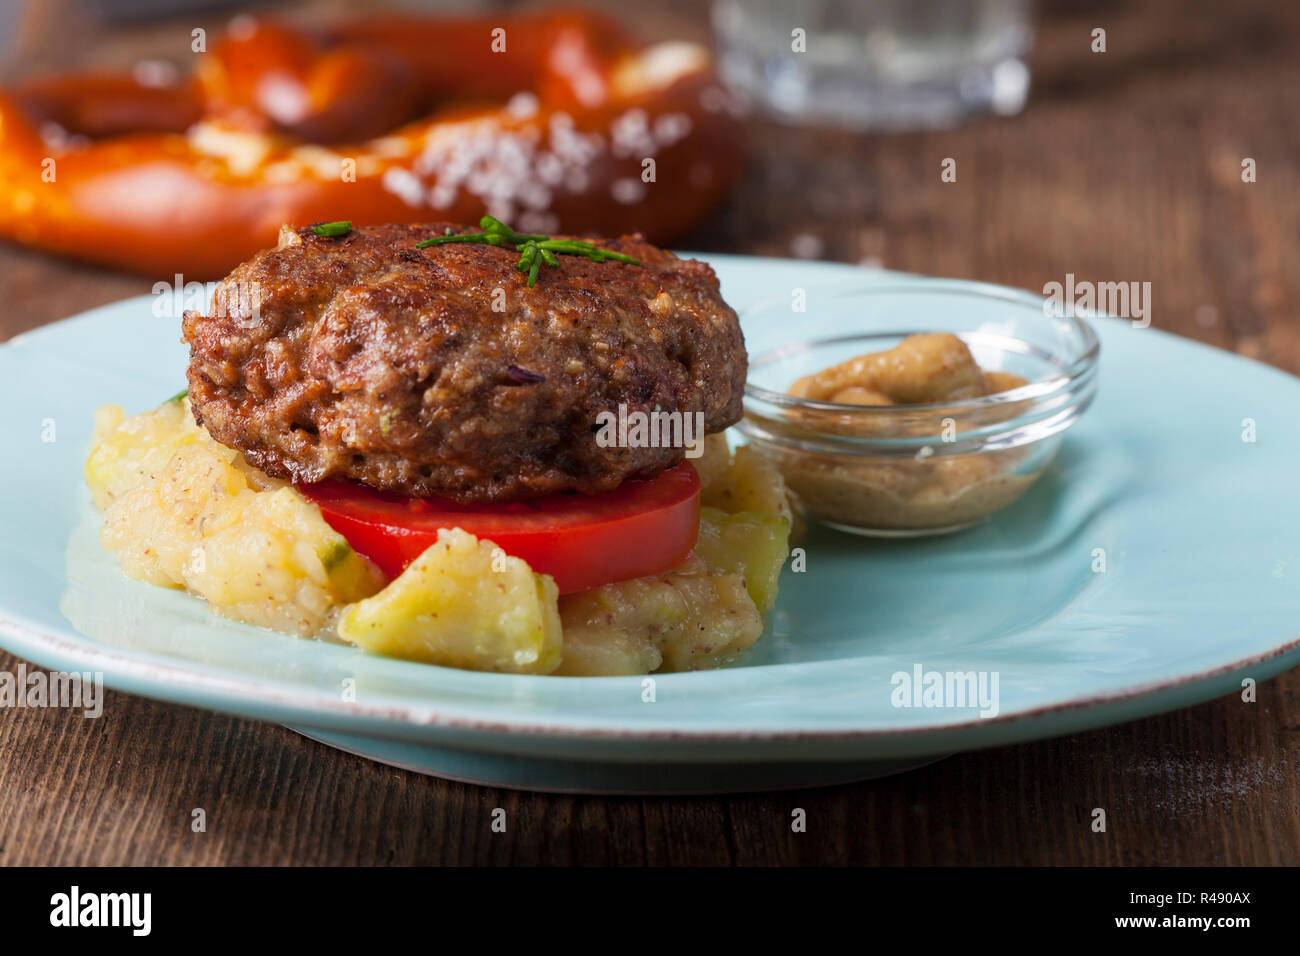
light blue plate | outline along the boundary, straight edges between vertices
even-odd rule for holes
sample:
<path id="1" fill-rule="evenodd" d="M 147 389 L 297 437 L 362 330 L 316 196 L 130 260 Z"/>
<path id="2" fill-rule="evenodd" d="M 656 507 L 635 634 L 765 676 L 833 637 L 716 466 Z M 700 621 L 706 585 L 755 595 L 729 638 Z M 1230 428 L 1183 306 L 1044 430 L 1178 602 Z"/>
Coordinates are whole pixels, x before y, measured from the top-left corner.
<path id="1" fill-rule="evenodd" d="M 148 297 L 121 302 L 21 337 L 0 349 L 0 445 L 8 454 L 0 513 L 0 644 L 48 668 L 104 672 L 106 684 L 121 690 L 287 724 L 317 739 L 380 760 L 453 778 L 533 789 L 620 792 L 670 792 L 781 788 L 863 778 L 929 761 L 946 753 L 1077 731 L 1194 704 L 1300 664 L 1300 380 L 1232 355 L 1118 320 L 1098 320 L 1102 349 L 1100 392 L 1044 478 L 1019 503 L 982 526 L 954 536 L 908 541 L 873 541 L 813 528 L 806 542 L 807 571 L 785 573 L 766 635 L 744 663 L 724 670 L 643 678 L 562 679 L 469 673 L 371 656 L 355 649 L 270 633 L 219 619 L 193 598 L 126 579 L 95 541 L 98 521 L 81 478 L 93 407 L 111 401 L 142 411 L 181 388 L 186 354 L 176 321 L 154 317 Z M 926 285 L 929 280 L 826 264 L 710 256 L 736 308 L 804 288 L 811 312 L 822 294 L 879 283 Z M 967 706 L 898 707 L 894 674 L 980 672 L 999 681 L 996 717 Z M 781 329 L 749 329 L 751 354 L 779 344 Z M 1247 418 L 1257 440 L 1242 441 Z"/>

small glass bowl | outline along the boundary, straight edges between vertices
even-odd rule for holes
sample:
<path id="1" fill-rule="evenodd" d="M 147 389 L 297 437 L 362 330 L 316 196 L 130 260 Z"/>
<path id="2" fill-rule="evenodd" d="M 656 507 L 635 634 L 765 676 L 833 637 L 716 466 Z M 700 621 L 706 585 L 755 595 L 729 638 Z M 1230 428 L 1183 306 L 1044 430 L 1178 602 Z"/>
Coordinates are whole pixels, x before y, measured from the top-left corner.
<path id="1" fill-rule="evenodd" d="M 805 311 L 794 311 L 798 296 L 765 302 L 741 313 L 747 339 L 753 352 L 745 394 L 745 417 L 737 426 L 752 446 L 779 466 L 797 506 L 809 517 L 843 531 L 882 537 L 907 537 L 945 533 L 968 527 L 1019 499 L 1054 457 L 1065 431 L 1088 407 L 1096 389 L 1099 343 L 1091 327 L 1081 319 L 1052 310 L 1043 298 L 1003 287 L 951 280 L 928 280 L 922 283 L 807 295 Z M 859 355 L 889 349 L 916 332 L 951 332 L 964 340 L 982 370 L 1008 372 L 1026 379 L 1029 384 L 993 395 L 938 404 L 868 406 L 806 400 L 786 393 L 795 380 Z M 789 330 L 798 328 L 800 340 L 790 344 Z"/>

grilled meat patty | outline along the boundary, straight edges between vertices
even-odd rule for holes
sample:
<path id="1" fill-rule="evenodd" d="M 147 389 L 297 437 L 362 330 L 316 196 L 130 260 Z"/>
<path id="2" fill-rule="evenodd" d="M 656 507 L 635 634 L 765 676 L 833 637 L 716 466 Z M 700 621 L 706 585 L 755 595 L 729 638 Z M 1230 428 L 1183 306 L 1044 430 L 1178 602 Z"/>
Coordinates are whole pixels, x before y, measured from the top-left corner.
<path id="1" fill-rule="evenodd" d="M 682 447 L 601 447 L 597 440 L 601 412 L 700 412 L 709 433 L 738 421 L 748 362 L 736 314 L 722 299 L 711 267 L 628 237 L 595 243 L 637 258 L 641 266 L 562 255 L 559 268 L 543 268 L 533 289 L 516 267 L 519 252 L 481 244 L 445 244 L 416 250 L 416 242 L 446 233 L 447 224 L 355 228 L 339 239 L 315 236 L 310 228 L 283 228 L 277 245 L 238 267 L 219 285 L 208 315 L 187 311 L 182 328 L 191 353 L 188 376 L 193 413 L 212 435 L 270 475 L 302 482 L 346 477 L 380 490 L 411 496 L 447 496 L 463 502 L 504 501 L 569 490 L 591 493 L 612 489 L 626 479 L 651 477 L 683 459 Z"/>

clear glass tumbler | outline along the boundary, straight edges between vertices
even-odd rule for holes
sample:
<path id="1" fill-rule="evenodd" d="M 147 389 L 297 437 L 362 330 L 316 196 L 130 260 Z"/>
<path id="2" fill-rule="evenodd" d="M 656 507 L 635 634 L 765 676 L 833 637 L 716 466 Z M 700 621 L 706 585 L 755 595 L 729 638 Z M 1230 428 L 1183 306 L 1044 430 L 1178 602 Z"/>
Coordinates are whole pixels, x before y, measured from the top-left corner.
<path id="1" fill-rule="evenodd" d="M 950 125 L 972 112 L 1016 113 L 1025 105 L 1030 74 L 1024 59 L 1032 43 L 1032 0 L 803 0 L 714 0 L 713 21 L 722 75 L 734 89 L 780 122 L 806 124 L 831 124 L 854 128 L 930 128 Z"/>

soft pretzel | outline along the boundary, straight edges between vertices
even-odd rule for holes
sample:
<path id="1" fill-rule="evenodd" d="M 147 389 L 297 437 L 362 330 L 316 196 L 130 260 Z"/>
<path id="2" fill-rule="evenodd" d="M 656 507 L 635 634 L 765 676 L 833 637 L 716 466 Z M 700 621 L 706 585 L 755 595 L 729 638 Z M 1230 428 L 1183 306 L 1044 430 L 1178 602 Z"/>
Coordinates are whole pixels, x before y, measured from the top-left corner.
<path id="1" fill-rule="evenodd" d="M 259 249 L 273 244 L 280 224 L 347 219 L 359 225 L 393 221 L 474 221 L 486 211 L 526 231 L 617 234 L 636 231 L 663 242 L 698 222 L 723 195 L 742 162 L 735 106 L 718 84 L 706 51 L 691 44 L 639 45 L 609 20 L 584 11 L 541 14 L 451 20 L 388 15 L 310 32 L 266 20 L 238 18 L 187 80 L 160 84 L 132 75 L 87 74 L 43 80 L 0 91 L 0 236 L 83 260 L 153 274 L 218 277 Z"/>

